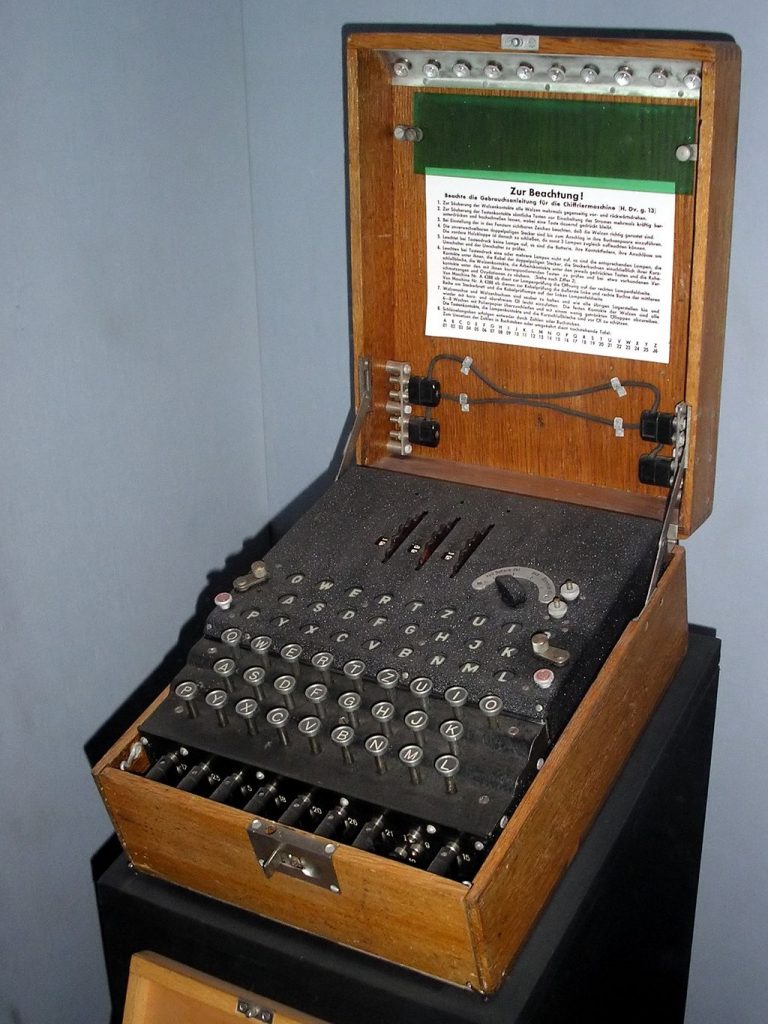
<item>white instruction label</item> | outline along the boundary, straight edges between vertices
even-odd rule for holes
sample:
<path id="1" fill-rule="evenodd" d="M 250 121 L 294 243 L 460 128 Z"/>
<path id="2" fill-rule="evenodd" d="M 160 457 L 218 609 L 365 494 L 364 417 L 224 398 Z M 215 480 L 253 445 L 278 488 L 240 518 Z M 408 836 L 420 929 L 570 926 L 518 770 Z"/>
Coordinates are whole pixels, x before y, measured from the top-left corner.
<path id="1" fill-rule="evenodd" d="M 675 192 L 656 192 L 456 176 L 441 172 L 426 174 L 428 285 L 426 334 L 663 363 L 668 363 L 674 243 Z"/>

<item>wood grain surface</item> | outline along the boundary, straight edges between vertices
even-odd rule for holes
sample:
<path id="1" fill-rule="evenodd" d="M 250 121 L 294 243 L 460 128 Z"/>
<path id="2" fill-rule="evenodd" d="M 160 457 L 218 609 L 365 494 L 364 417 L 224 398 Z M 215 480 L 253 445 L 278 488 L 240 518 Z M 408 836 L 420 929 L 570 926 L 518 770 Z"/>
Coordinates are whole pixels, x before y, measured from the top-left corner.
<path id="1" fill-rule="evenodd" d="M 483 992 L 496 990 L 512 960 L 521 949 L 533 925 L 573 857 L 686 652 L 688 634 L 684 551 L 679 547 L 644 613 L 628 626 L 481 869 L 469 894 L 468 907 Z"/>
<path id="2" fill-rule="evenodd" d="M 155 953 L 147 951 L 132 956 L 122 1024 L 233 1024 L 246 1018 L 236 1009 L 242 999 L 274 1013 L 274 1024 L 324 1024 L 319 1019 L 242 989 Z"/>
<path id="3" fill-rule="evenodd" d="M 374 466 L 388 456 L 386 445 L 391 424 L 385 406 L 390 386 L 384 366 L 389 359 L 411 363 L 414 373 L 422 373 L 437 352 L 470 357 L 488 376 L 509 388 L 534 392 L 561 392 L 601 383 L 614 376 L 651 382 L 661 391 L 661 409 L 670 410 L 682 399 L 692 404 L 694 429 L 702 428 L 688 471 L 680 531 L 686 536 L 710 513 L 712 492 L 730 228 L 736 106 L 738 101 L 738 47 L 728 42 L 542 39 L 541 52 L 635 54 L 705 61 L 701 109 L 700 162 L 694 194 L 676 196 L 670 360 L 667 364 L 426 336 L 426 222 L 424 176 L 413 173 L 411 145 L 393 140 L 394 125 L 413 123 L 413 97 L 418 92 L 443 92 L 447 89 L 392 87 L 384 58 L 376 51 L 421 48 L 498 49 L 499 36 L 386 36 L 352 35 L 348 50 L 348 106 L 353 330 L 355 354 L 372 357 L 374 409 L 358 446 L 358 461 Z M 419 448 L 419 457 L 565 481 L 658 499 L 665 492 L 638 482 L 638 457 L 652 447 L 631 430 L 618 440 L 611 429 L 538 408 L 471 405 L 469 415 L 444 401 L 436 414 L 442 427 L 439 450 Z M 650 403 L 647 392 L 632 389 L 619 406 L 613 391 L 568 401 L 572 408 L 633 423 Z M 448 393 L 488 394 L 478 383 L 460 375 L 457 365 L 442 364 L 435 373 Z M 695 101 L 600 96 L 599 102 L 688 103 Z M 532 103 L 551 94 L 524 94 Z"/>
<path id="4" fill-rule="evenodd" d="M 259 866 L 246 830 L 253 817 L 242 811 L 106 766 L 96 779 L 120 837 L 134 866 L 142 871 L 312 933 L 459 984 L 478 985 L 464 902 L 467 891 L 464 885 L 340 844 L 332 860 L 341 890 L 338 894 L 278 872 L 268 879 Z"/>

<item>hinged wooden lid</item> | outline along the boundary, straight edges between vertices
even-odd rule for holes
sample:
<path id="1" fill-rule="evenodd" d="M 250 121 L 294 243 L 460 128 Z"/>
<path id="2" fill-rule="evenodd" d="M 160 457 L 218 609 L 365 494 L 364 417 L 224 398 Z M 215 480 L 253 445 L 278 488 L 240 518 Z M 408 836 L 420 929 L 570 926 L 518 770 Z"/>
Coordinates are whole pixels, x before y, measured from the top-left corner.
<path id="1" fill-rule="evenodd" d="M 729 41 L 547 37 L 481 34 L 355 33 L 347 39 L 350 220 L 354 349 L 356 360 L 367 356 L 372 370 L 372 408 L 358 445 L 358 462 L 661 517 L 667 491 L 638 482 L 638 460 L 655 446 L 628 428 L 622 438 L 612 428 L 536 405 L 473 403 L 472 398 L 492 395 L 478 380 L 462 375 L 458 363 L 440 363 L 434 372 L 446 394 L 471 396 L 468 414 L 454 401 L 442 401 L 435 413 L 441 427 L 439 448 L 415 447 L 409 457 L 394 456 L 386 449 L 392 429 L 387 361 L 407 362 L 421 376 L 436 353 L 470 358 L 489 378 L 516 392 L 547 394 L 589 388 L 612 379 L 652 383 L 660 394 L 659 409 L 671 412 L 679 401 L 690 405 L 688 465 L 680 517 L 680 532 L 687 535 L 709 516 L 712 505 L 729 254 L 740 60 L 739 47 Z M 574 168 L 586 179 L 669 177 L 669 172 L 643 169 L 644 150 L 672 152 L 684 141 L 696 165 L 671 199 L 671 293 L 668 361 L 596 353 L 585 347 L 563 350 L 456 337 L 427 335 L 427 218 L 424 164 L 433 159 L 478 178 L 487 139 L 472 123 L 474 110 L 493 131 L 513 109 L 522 128 L 516 146 L 498 143 L 514 170 L 505 178 L 532 181 L 573 180 Z M 574 410 L 631 425 L 651 403 L 649 389 L 629 388 L 623 399 L 612 389 L 562 401 Z M 526 164 L 526 145 L 547 135 L 545 164 Z M 424 140 L 403 139 L 403 126 L 421 130 L 414 112 L 430 120 Z M 687 117 L 693 134 L 683 140 L 664 124 Z M 578 136 L 610 140 L 599 157 Z M 519 64 L 529 65 L 531 80 L 520 86 Z M 620 170 L 626 143 L 636 164 Z M 421 68 L 430 60 L 440 65 L 433 80 Z M 564 178 L 529 173 L 557 167 Z M 560 138 L 562 110 L 572 136 Z M 636 76 L 627 87 L 621 68 Z M 695 76 L 684 85 L 685 69 Z"/>

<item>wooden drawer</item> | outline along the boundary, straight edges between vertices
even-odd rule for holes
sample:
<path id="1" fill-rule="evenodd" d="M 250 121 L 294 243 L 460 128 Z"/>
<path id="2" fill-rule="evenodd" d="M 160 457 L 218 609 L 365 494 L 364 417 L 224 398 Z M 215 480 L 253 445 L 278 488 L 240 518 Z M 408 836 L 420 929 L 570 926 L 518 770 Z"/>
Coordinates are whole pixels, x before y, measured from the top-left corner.
<path id="1" fill-rule="evenodd" d="M 324 1024 L 320 1020 L 275 1002 L 265 1000 L 255 993 L 247 992 L 213 977 L 151 952 L 142 952 L 132 956 L 123 1024 L 180 1024 L 186 1022 L 197 1024 L 235 1024 L 239 1021 L 253 1020 L 274 1024 Z"/>

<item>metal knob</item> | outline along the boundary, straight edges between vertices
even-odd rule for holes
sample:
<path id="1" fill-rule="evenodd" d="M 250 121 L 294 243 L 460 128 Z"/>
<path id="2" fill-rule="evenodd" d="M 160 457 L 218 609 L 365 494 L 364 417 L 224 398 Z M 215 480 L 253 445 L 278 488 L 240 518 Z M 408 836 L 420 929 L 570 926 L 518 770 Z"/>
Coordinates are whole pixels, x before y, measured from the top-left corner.
<path id="1" fill-rule="evenodd" d="M 549 689 L 554 681 L 554 672 L 550 669 L 546 668 L 542 668 L 536 670 L 533 674 L 533 679 L 535 684 L 542 689 Z"/>
<path id="2" fill-rule="evenodd" d="M 501 713 L 503 705 L 501 698 L 493 694 L 489 694 L 481 699 L 478 706 L 482 714 L 486 716 L 489 726 L 495 728 L 497 727 L 497 718 Z"/>
<path id="3" fill-rule="evenodd" d="M 312 667 L 323 673 L 325 677 L 333 665 L 334 659 L 333 655 L 328 652 L 318 652 L 312 657 L 311 662 Z"/>
<path id="4" fill-rule="evenodd" d="M 458 744 L 464 735 L 464 726 L 459 720 L 447 720 L 441 724 L 439 731 L 442 738 L 448 742 L 452 755 L 458 755 Z"/>
<path id="5" fill-rule="evenodd" d="M 471 66 L 467 60 L 459 60 L 454 63 L 452 69 L 453 75 L 458 78 L 468 78 L 471 74 Z"/>
<path id="6" fill-rule="evenodd" d="M 183 701 L 188 718 L 196 718 L 198 715 L 198 710 L 195 701 L 199 694 L 199 690 L 197 684 L 191 681 L 183 681 L 178 684 L 174 691 L 176 697 Z"/>
<path id="7" fill-rule="evenodd" d="M 423 66 L 422 71 L 425 78 L 432 79 L 437 78 L 440 74 L 441 66 L 439 62 L 435 60 L 428 60 Z"/>
<path id="8" fill-rule="evenodd" d="M 278 677 L 273 681 L 274 690 L 282 696 L 285 706 L 289 711 L 294 709 L 295 703 L 293 696 L 296 686 L 296 680 L 294 676 L 285 674 Z"/>
<path id="9" fill-rule="evenodd" d="M 318 716 L 321 718 L 325 718 L 325 706 L 328 696 L 328 687 L 321 683 L 312 683 L 304 691 L 306 699 L 314 705 Z"/>
<path id="10" fill-rule="evenodd" d="M 225 727 L 228 721 L 227 716 L 224 710 L 228 702 L 228 696 L 225 690 L 215 689 L 209 692 L 205 699 L 206 704 L 216 711 L 219 727 Z"/>
<path id="11" fill-rule="evenodd" d="M 617 69 L 613 77 L 616 83 L 621 86 L 627 86 L 631 83 L 633 76 L 633 70 L 627 65 L 623 65 Z"/>
<path id="12" fill-rule="evenodd" d="M 221 592 L 214 596 L 214 602 L 215 606 L 225 611 L 229 609 L 233 601 L 233 595 L 228 592 Z"/>
<path id="13" fill-rule="evenodd" d="M 404 58 L 399 58 L 393 62 L 392 67 L 393 74 L 397 77 L 406 77 L 411 69 L 411 62 Z"/>
<path id="14" fill-rule="evenodd" d="M 346 725 L 336 726 L 332 731 L 330 735 L 331 741 L 340 747 L 343 759 L 346 763 L 351 765 L 354 760 L 350 747 L 354 741 L 355 735 L 354 729 Z"/>
<path id="15" fill-rule="evenodd" d="M 532 649 L 534 653 L 541 655 L 545 653 L 550 648 L 550 640 L 548 635 L 543 632 L 536 632 L 531 638 Z"/>
<path id="16" fill-rule="evenodd" d="M 359 724 L 358 716 L 358 712 L 361 706 L 361 697 L 359 693 L 353 691 L 349 691 L 340 695 L 337 702 L 349 723 L 353 728 L 357 728 Z"/>
<path id="17" fill-rule="evenodd" d="M 361 692 L 361 681 L 366 669 L 365 663 L 358 659 L 354 659 L 345 663 L 343 667 L 343 674 L 352 681 L 357 691 Z"/>
<path id="18" fill-rule="evenodd" d="M 243 681 L 252 687 L 256 696 L 259 700 L 263 700 L 263 689 L 262 689 L 266 674 L 264 668 L 259 666 L 254 666 L 247 669 L 243 672 Z"/>
<path id="19" fill-rule="evenodd" d="M 690 90 L 696 90 L 701 87 L 702 81 L 700 73 L 695 69 L 690 69 L 683 78 L 683 83 L 686 88 Z"/>
<path id="20" fill-rule="evenodd" d="M 408 744 L 400 749 L 398 756 L 400 760 L 409 770 L 411 782 L 416 785 L 421 784 L 421 776 L 419 768 L 423 758 L 423 750 L 418 744 Z"/>
<path id="21" fill-rule="evenodd" d="M 464 687 L 458 686 L 452 686 L 445 691 L 444 697 L 446 702 L 454 711 L 458 718 L 461 716 L 461 710 L 464 706 L 468 698 L 468 692 Z"/>
<path id="22" fill-rule="evenodd" d="M 413 710 L 404 715 L 404 724 L 410 729 L 414 736 L 415 741 L 419 746 L 423 745 L 422 733 L 426 730 L 429 724 L 429 717 L 425 711 L 421 710 Z"/>
<path id="23" fill-rule="evenodd" d="M 523 62 L 518 65 L 516 70 L 516 74 L 519 79 L 525 81 L 530 80 L 534 74 L 534 67 L 529 63 Z"/>
<path id="24" fill-rule="evenodd" d="M 258 655 L 264 666 L 267 666 L 269 662 L 269 653 L 272 647 L 272 638 L 268 636 L 262 635 L 254 638 L 251 642 L 250 646 L 252 651 Z"/>
<path id="25" fill-rule="evenodd" d="M 556 597 L 548 604 L 547 609 L 548 613 L 551 618 L 558 620 L 564 617 L 568 610 L 568 603 L 559 597 Z"/>
<path id="26" fill-rule="evenodd" d="M 581 80 L 586 84 L 592 84 L 599 76 L 599 68 L 593 64 L 585 64 L 581 70 L 580 75 Z"/>
<path id="27" fill-rule="evenodd" d="M 280 707 L 271 710 L 267 713 L 266 718 L 267 723 L 275 728 L 278 732 L 280 741 L 283 746 L 289 745 L 289 739 L 286 728 L 290 718 L 290 715 L 287 709 Z"/>
<path id="28" fill-rule="evenodd" d="M 380 687 L 386 691 L 394 690 L 398 685 L 400 678 L 400 674 L 396 669 L 390 668 L 384 668 L 377 673 L 376 680 Z"/>
<path id="29" fill-rule="evenodd" d="M 281 658 L 288 664 L 293 665 L 298 662 L 302 652 L 302 648 L 299 644 L 291 643 L 282 647 L 280 653 Z"/>
<path id="30" fill-rule="evenodd" d="M 434 767 L 436 771 L 445 781 L 447 793 L 451 794 L 456 793 L 457 789 L 455 778 L 459 771 L 460 767 L 459 759 L 454 754 L 442 754 L 434 761 Z"/>
<path id="31" fill-rule="evenodd" d="M 410 691 L 413 696 L 419 699 L 425 711 L 428 709 L 429 696 L 433 688 L 433 683 L 428 677 L 418 677 L 411 682 L 410 687 Z"/>
<path id="32" fill-rule="evenodd" d="M 490 61 L 484 66 L 483 73 L 485 77 L 491 80 L 495 80 L 501 77 L 503 70 L 501 64 L 495 61 Z"/>
<path id="33" fill-rule="evenodd" d="M 563 80 L 566 74 L 565 68 L 563 65 L 555 63 L 549 69 L 547 74 L 550 81 L 557 83 Z"/>
<path id="34" fill-rule="evenodd" d="M 395 713 L 394 705 L 390 702 L 386 701 L 381 701 L 373 705 L 371 709 L 371 716 L 380 726 L 383 733 L 387 736 L 391 736 L 391 722 Z"/>
<path id="35" fill-rule="evenodd" d="M 384 760 L 384 756 L 389 748 L 389 741 L 385 735 L 374 735 L 367 738 L 365 742 L 365 750 L 374 757 L 377 771 L 381 774 L 386 771 L 386 764 Z"/>
<path id="36" fill-rule="evenodd" d="M 659 66 L 654 68 L 649 75 L 649 82 L 655 87 L 664 87 L 668 83 L 669 73 L 664 68 Z"/>
<path id="37" fill-rule="evenodd" d="M 258 732 L 254 719 L 259 709 L 259 706 L 256 700 L 252 698 L 244 698 L 237 702 L 235 706 L 235 710 L 236 714 L 243 718 L 246 724 L 247 730 L 250 735 L 254 735 Z"/>
<path id="38" fill-rule="evenodd" d="M 560 589 L 560 596 L 569 603 L 575 601 L 580 595 L 580 586 L 574 581 L 569 579 L 564 582 Z"/>
<path id="39" fill-rule="evenodd" d="M 320 753 L 321 749 L 317 738 L 322 728 L 322 724 L 319 718 L 315 716 L 307 716 L 300 720 L 297 727 L 300 734 L 304 735 L 308 739 L 310 750 L 315 755 Z"/>
<path id="40" fill-rule="evenodd" d="M 214 663 L 213 668 L 214 673 L 220 677 L 229 691 L 232 692 L 233 688 L 232 678 L 236 670 L 235 661 L 231 658 L 226 657 L 218 660 Z"/>

